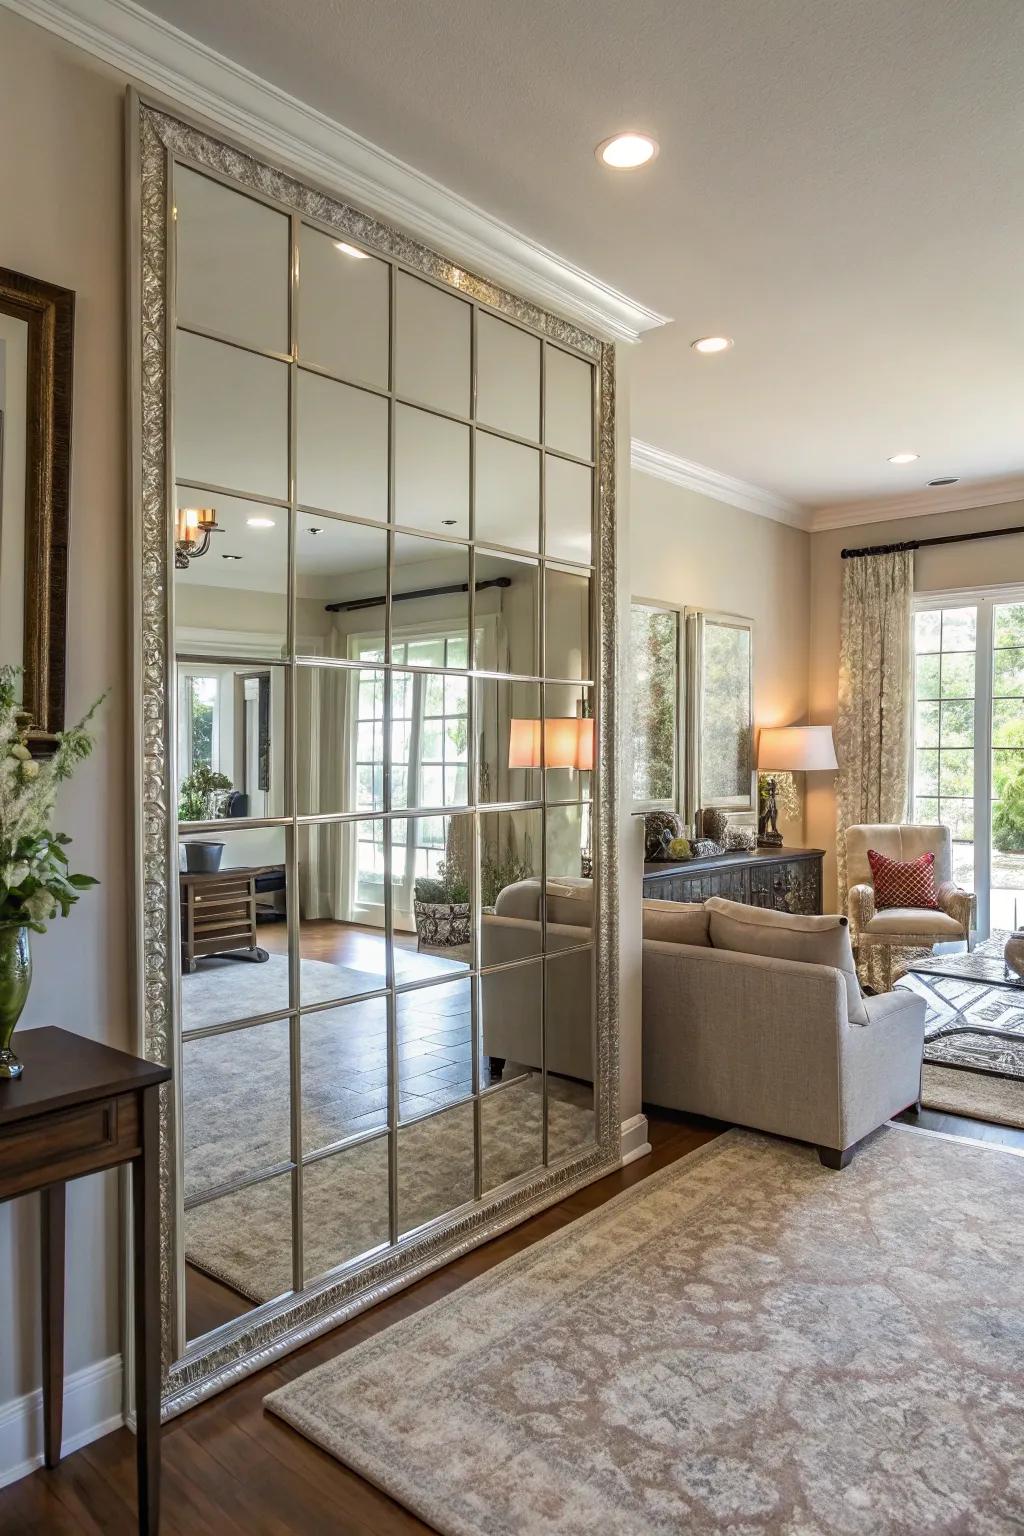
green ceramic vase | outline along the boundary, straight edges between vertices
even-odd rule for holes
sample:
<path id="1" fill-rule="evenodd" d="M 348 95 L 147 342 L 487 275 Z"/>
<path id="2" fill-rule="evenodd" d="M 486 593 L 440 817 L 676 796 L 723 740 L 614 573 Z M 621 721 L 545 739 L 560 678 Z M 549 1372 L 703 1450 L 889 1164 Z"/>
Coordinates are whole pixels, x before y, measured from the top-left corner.
<path id="1" fill-rule="evenodd" d="M 11 1048 L 11 1040 L 27 1000 L 31 981 L 32 965 L 28 927 L 0 923 L 0 1079 L 11 1079 L 21 1075 L 24 1067 Z"/>

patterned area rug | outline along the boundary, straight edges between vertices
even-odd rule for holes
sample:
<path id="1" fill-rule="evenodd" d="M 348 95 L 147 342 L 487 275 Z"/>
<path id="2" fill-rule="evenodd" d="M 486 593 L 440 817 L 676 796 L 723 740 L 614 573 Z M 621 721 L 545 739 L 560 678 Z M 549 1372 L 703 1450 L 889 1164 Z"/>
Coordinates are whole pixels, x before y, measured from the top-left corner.
<path id="1" fill-rule="evenodd" d="M 927 1004 L 924 1061 L 939 1066 L 961 1066 L 969 1069 L 1024 1079 L 1024 992 L 963 977 L 912 972 L 905 975 L 895 985 L 923 996 Z M 989 1035 L 971 1034 L 942 1035 L 940 1031 L 959 1023 L 994 1027 L 1019 1034 L 1020 1042 Z"/>
<path id="2" fill-rule="evenodd" d="M 1001 1078 L 987 1073 L 966 1071 L 961 1068 L 945 1068 L 926 1064 L 924 1068 L 922 1102 L 927 1107 L 997 1124 L 1003 1124 L 1024 1129 L 1024 1081 L 1019 1078 Z"/>
<path id="3" fill-rule="evenodd" d="M 448 1536 L 704 1536 L 727 1531 L 737 1536 L 882 1536 L 926 1532 L 1019 1536 L 1024 1496 L 1024 1293 L 1024 1159 L 1005 1149 L 975 1147 L 919 1131 L 889 1126 L 872 1137 L 842 1174 L 825 1171 L 810 1148 L 746 1132 L 730 1132 L 440 1301 L 280 1389 L 264 1400 L 271 1410 Z"/>

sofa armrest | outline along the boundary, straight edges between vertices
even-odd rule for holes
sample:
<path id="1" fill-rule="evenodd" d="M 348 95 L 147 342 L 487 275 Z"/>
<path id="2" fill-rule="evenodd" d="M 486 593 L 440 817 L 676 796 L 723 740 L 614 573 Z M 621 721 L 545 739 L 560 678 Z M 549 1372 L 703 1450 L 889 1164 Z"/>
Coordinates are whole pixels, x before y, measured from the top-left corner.
<path id="1" fill-rule="evenodd" d="M 848 894 L 848 915 L 852 931 L 856 934 L 864 930 L 875 914 L 875 899 L 873 886 L 867 883 L 861 883 L 850 887 Z"/>
<path id="2" fill-rule="evenodd" d="M 884 1121 L 920 1098 L 926 1007 L 924 998 L 906 988 L 897 988 L 891 992 L 865 998 L 868 1024 L 849 1031 L 840 1048 L 845 1089 L 842 1105 L 841 1146 L 853 1145 Z"/>
<path id="3" fill-rule="evenodd" d="M 940 908 L 960 924 L 966 937 L 976 928 L 976 896 L 959 887 L 952 881 L 945 881 L 938 886 L 937 897 Z"/>

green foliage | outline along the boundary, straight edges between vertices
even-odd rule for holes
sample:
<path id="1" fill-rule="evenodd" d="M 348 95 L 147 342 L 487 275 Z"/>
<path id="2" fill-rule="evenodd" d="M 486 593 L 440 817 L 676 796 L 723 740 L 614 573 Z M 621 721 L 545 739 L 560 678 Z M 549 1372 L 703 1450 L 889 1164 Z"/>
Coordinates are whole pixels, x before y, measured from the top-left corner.
<path id="1" fill-rule="evenodd" d="M 58 734 L 56 750 L 50 758 L 41 762 L 33 758 L 27 742 L 26 722 L 17 703 L 17 680 L 20 668 L 0 666 L 0 924 L 28 927 L 37 932 L 45 932 L 48 921 L 59 915 L 66 917 L 82 891 L 98 883 L 92 876 L 71 872 L 66 849 L 71 840 L 65 834 L 53 832 L 49 826 L 58 787 L 91 752 L 94 739 L 87 727 L 102 700 L 98 700 L 78 724 Z"/>
<path id="2" fill-rule="evenodd" d="M 232 782 L 230 778 L 200 763 L 181 784 L 179 794 L 179 821 L 202 821 L 214 819 L 215 797 L 217 793 L 231 790 Z"/>
<path id="3" fill-rule="evenodd" d="M 504 854 L 492 853 L 489 848 L 481 858 L 481 904 L 485 908 L 494 906 L 500 893 L 508 886 L 533 876 L 534 872 L 532 858 L 520 859 L 511 846 L 507 846 Z"/>
<path id="4" fill-rule="evenodd" d="M 636 605 L 631 609 L 631 653 L 634 678 L 633 708 L 634 770 L 633 799 L 640 801 L 672 799 L 675 793 L 676 724 L 678 701 L 677 661 L 678 645 L 678 616 L 675 612 Z"/>
<path id="5" fill-rule="evenodd" d="M 1005 853 L 1024 852 L 1024 763 L 1013 774 L 1008 776 L 999 788 L 999 798 L 994 807 L 992 826 L 993 843 L 996 849 Z"/>
<path id="6" fill-rule="evenodd" d="M 438 874 L 437 878 L 425 877 L 418 877 L 414 884 L 415 901 L 426 903 L 449 904 L 468 903 L 470 899 L 469 882 L 466 873 L 453 861 L 447 860 L 438 865 Z"/>

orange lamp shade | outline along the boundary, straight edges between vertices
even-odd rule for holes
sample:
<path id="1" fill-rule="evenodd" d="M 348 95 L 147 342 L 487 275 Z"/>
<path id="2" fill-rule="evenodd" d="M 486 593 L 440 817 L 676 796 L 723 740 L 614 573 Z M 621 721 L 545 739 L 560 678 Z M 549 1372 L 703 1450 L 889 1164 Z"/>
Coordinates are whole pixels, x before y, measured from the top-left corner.
<path id="1" fill-rule="evenodd" d="M 511 719 L 510 726 L 509 768 L 565 768 L 588 772 L 594 767 L 594 720 L 575 717 L 548 718 L 544 721 L 537 719 Z"/>

